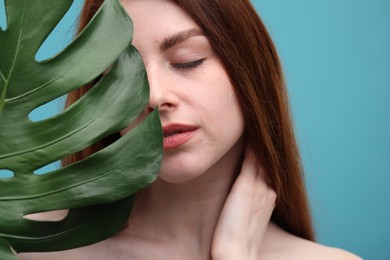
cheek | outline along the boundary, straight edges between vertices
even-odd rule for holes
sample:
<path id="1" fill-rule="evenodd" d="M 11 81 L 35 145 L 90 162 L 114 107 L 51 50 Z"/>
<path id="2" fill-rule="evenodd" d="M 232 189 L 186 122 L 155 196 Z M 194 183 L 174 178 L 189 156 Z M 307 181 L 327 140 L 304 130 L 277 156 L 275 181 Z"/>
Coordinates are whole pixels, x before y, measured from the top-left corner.
<path id="1" fill-rule="evenodd" d="M 221 137 L 216 136 L 216 138 L 221 139 L 224 143 L 224 139 L 234 143 L 238 139 L 242 136 L 245 126 L 244 116 L 236 94 L 234 89 L 230 82 L 230 80 L 226 78 L 220 78 L 217 85 L 213 86 L 214 90 L 208 93 L 209 110 L 207 115 L 210 123 L 214 124 L 213 128 Z"/>
<path id="2" fill-rule="evenodd" d="M 237 97 L 235 90 L 230 81 L 227 77 L 221 77 L 216 79 L 217 85 L 213 87 L 213 89 L 209 95 L 212 96 L 213 100 L 209 100 L 214 104 L 217 114 L 218 112 L 222 118 L 223 117 L 229 121 L 240 123 L 243 121 L 243 115 L 242 110 Z"/>
<path id="3" fill-rule="evenodd" d="M 222 127 L 227 128 L 228 132 L 230 138 L 236 139 L 241 137 L 244 131 L 245 126 L 244 117 L 243 113 L 234 88 L 231 83 L 229 79 L 225 79 L 224 83 L 226 87 L 224 88 L 223 93 L 220 93 L 221 97 L 223 97 L 222 102 L 220 108 L 221 117 L 223 121 L 221 123 Z"/>

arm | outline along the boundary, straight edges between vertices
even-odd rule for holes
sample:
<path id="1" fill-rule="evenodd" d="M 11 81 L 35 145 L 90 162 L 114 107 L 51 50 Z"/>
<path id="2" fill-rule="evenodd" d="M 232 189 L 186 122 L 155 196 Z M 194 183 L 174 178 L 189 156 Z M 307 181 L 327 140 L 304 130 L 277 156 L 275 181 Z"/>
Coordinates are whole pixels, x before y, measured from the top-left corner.
<path id="1" fill-rule="evenodd" d="M 264 171 L 257 160 L 252 149 L 248 146 L 245 152 L 245 156 L 241 171 L 226 201 L 220 216 L 214 235 L 211 252 L 213 260 L 246 259 L 250 260 L 258 259 L 260 252 L 261 244 L 269 223 L 275 205 L 276 193 L 267 185 Z"/>

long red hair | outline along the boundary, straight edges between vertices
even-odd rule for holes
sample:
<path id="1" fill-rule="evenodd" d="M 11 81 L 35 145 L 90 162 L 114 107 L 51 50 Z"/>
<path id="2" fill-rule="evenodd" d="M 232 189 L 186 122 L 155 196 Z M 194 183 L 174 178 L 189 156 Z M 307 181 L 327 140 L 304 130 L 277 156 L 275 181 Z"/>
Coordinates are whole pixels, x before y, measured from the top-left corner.
<path id="1" fill-rule="evenodd" d="M 304 180 L 299 151 L 296 143 L 283 74 L 276 49 L 264 25 L 249 0 L 173 0 L 187 12 L 198 24 L 208 38 L 214 50 L 220 57 L 234 86 L 244 114 L 247 128 L 247 137 L 250 141 L 262 165 L 267 173 L 269 184 L 277 193 L 276 206 L 272 218 L 274 222 L 287 231 L 293 234 L 314 241 L 314 234 Z M 86 0 L 80 17 L 79 32 L 84 28 L 103 2 L 103 0 Z M 63 163 L 68 164 L 84 158 L 115 140 L 118 136 L 111 136 L 88 148 L 65 159 Z M 69 94 L 67 98 L 66 106 L 70 105 L 82 96 L 94 84 L 90 84 Z"/>

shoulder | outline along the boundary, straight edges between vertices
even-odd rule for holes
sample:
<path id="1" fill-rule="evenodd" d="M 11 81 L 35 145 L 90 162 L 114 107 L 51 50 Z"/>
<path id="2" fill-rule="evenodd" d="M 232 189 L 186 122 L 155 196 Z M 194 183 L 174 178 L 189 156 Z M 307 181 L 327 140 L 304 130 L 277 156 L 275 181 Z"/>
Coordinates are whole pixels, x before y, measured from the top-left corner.
<path id="1" fill-rule="evenodd" d="M 271 223 L 267 232 L 264 242 L 264 249 L 260 259 L 297 259 L 301 260 L 308 259 L 314 259 L 319 260 L 323 259 L 342 260 L 359 260 L 361 258 L 351 253 L 341 249 L 326 246 L 292 235 Z"/>

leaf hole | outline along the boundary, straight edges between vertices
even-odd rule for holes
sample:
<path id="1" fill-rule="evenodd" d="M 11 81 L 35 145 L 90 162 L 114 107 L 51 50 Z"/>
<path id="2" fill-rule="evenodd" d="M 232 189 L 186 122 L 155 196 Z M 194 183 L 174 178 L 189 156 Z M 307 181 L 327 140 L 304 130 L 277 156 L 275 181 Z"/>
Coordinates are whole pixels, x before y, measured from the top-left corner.
<path id="1" fill-rule="evenodd" d="M 62 112 L 65 102 L 66 95 L 64 95 L 38 107 L 31 111 L 28 116 L 31 121 L 36 122 L 44 120 L 55 116 Z"/>
<path id="2" fill-rule="evenodd" d="M 5 8 L 5 2 L 4 0 L 0 0 L 0 27 L 4 32 L 7 28 L 7 18 Z"/>
<path id="3" fill-rule="evenodd" d="M 46 165 L 34 171 L 33 173 L 37 175 L 41 175 L 46 174 L 55 170 L 59 169 L 61 166 L 61 160 L 59 160 L 52 163 Z"/>
<path id="4" fill-rule="evenodd" d="M 10 170 L 6 169 L 0 169 L 0 179 L 8 179 L 14 177 L 14 172 Z"/>
<path id="5" fill-rule="evenodd" d="M 68 214 L 69 210 L 65 209 L 60 209 L 62 210 L 57 210 L 44 212 L 29 214 L 23 216 L 23 218 L 31 220 L 42 221 L 60 221 L 64 219 Z"/>
<path id="6" fill-rule="evenodd" d="M 38 62 L 49 59 L 55 56 L 65 48 L 74 37 L 77 30 L 78 18 L 82 8 L 83 0 L 74 0 L 71 6 L 64 16 L 45 40 L 38 50 L 36 54 L 35 58 Z"/>

